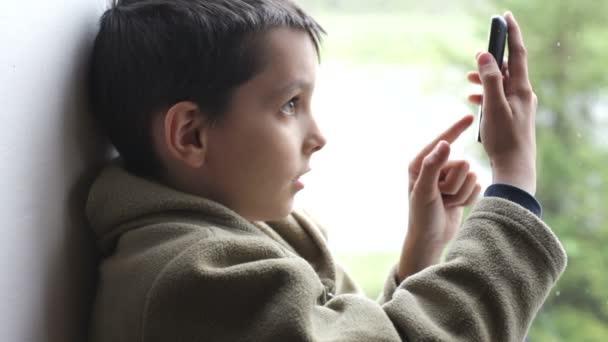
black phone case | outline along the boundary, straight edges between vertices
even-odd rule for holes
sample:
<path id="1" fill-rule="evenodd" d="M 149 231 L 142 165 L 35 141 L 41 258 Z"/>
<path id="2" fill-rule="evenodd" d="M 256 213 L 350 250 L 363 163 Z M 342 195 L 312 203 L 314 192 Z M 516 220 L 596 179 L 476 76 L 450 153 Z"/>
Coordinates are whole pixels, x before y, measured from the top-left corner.
<path id="1" fill-rule="evenodd" d="M 490 34 L 488 52 L 492 54 L 496 60 L 499 68 L 501 71 L 503 62 L 505 49 L 507 38 L 507 23 L 505 19 L 501 16 L 496 15 L 491 18 Z M 480 106 L 479 113 L 479 121 L 478 138 L 478 142 L 481 142 L 481 121 L 483 113 L 482 112 L 482 106 Z"/>

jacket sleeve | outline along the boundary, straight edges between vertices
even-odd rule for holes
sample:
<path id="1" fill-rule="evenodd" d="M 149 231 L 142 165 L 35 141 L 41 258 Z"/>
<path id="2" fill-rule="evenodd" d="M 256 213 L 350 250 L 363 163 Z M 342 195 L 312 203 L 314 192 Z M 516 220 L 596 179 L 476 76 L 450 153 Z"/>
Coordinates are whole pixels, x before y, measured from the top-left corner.
<path id="1" fill-rule="evenodd" d="M 397 266 L 399 265 L 394 265 L 390 270 L 388 276 L 385 281 L 383 289 L 379 296 L 377 300 L 380 304 L 384 304 L 390 300 L 398 286 L 400 285 L 397 279 Z"/>
<path id="2" fill-rule="evenodd" d="M 338 295 L 328 301 L 323 300 L 323 285 L 306 260 L 289 254 L 276 244 L 262 237 L 245 236 L 228 238 L 217 236 L 203 240 L 183 252 L 164 268 L 148 294 L 143 321 L 143 342 L 168 341 L 437 341 L 522 341 L 533 318 L 565 266 L 566 258 L 562 247 L 548 227 L 530 212 L 514 203 L 498 198 L 481 199 L 451 245 L 444 263 L 430 267 L 408 278 L 390 293 L 382 305 L 359 295 L 347 294 Z"/>

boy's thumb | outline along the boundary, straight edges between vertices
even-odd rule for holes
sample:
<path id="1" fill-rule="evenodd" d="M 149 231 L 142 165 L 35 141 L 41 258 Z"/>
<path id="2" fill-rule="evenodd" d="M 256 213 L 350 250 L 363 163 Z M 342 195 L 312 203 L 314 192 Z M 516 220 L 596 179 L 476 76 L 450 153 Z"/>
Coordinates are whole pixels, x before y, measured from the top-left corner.
<path id="1" fill-rule="evenodd" d="M 504 95 L 503 82 L 503 75 L 495 59 L 491 54 L 486 52 L 479 55 L 478 58 L 478 68 L 483 87 L 484 97 L 484 101 L 494 101 Z"/>
<path id="2" fill-rule="evenodd" d="M 442 168 L 449 158 L 450 150 L 450 145 L 445 141 L 440 141 L 430 153 L 424 158 L 420 172 L 415 186 L 412 192 L 417 193 L 418 198 L 423 197 L 429 199 L 434 198 L 435 192 L 439 191 L 437 186 Z"/>

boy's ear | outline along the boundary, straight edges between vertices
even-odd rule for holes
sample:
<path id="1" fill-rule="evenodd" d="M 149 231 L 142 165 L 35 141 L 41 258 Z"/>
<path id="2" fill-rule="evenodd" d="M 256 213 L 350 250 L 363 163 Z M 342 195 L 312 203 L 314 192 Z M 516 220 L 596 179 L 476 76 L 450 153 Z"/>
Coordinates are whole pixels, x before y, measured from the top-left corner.
<path id="1" fill-rule="evenodd" d="M 164 120 L 164 141 L 167 151 L 172 159 L 176 159 L 194 168 L 198 168 L 202 166 L 205 160 L 207 148 L 206 142 L 207 130 L 207 121 L 205 116 L 194 102 L 184 101 L 172 106 L 166 113 Z"/>

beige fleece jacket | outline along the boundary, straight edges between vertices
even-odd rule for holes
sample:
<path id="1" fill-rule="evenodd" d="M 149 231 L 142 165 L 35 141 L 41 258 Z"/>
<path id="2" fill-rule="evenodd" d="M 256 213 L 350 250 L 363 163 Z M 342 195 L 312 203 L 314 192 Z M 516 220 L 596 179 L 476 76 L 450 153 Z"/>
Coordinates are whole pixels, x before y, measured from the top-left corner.
<path id="1" fill-rule="evenodd" d="M 476 205 L 450 247 L 445 262 L 413 275 L 400 284 L 396 284 L 394 274 L 389 275 L 382 298 L 375 302 L 358 293 L 356 286 L 333 260 L 320 227 L 305 214 L 295 212 L 281 222 L 250 223 L 229 209 L 209 200 L 176 191 L 125 172 L 116 162 L 101 173 L 90 190 L 86 212 L 103 254 L 92 324 L 92 341 L 107 342 L 134 341 L 148 342 L 167 341 L 442 341 L 522 341 L 537 311 L 565 267 L 566 256 L 558 240 L 544 223 L 523 207 L 500 198 L 484 198 Z"/>

